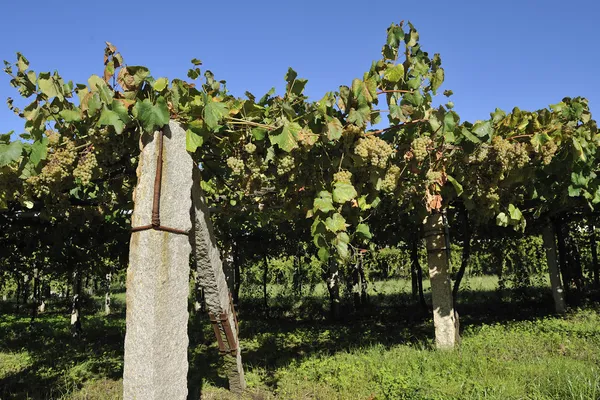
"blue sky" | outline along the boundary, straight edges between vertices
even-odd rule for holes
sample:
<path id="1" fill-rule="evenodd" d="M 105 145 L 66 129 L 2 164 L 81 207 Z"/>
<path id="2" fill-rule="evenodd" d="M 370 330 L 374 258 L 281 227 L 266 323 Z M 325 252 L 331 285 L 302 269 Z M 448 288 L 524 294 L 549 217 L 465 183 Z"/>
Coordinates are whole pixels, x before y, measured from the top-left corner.
<path id="1" fill-rule="evenodd" d="M 291 65 L 301 76 L 308 79 L 307 93 L 313 99 L 350 82 L 369 68 L 371 61 L 379 58 L 387 27 L 393 22 L 409 19 L 420 32 L 422 46 L 427 52 L 441 54 L 446 75 L 443 89 L 453 89 L 455 108 L 463 120 L 485 119 L 497 107 L 508 111 L 515 106 L 525 109 L 537 109 L 559 101 L 566 96 L 583 96 L 589 99 L 592 112 L 600 120 L 600 32 L 598 28 L 600 2 L 596 0 L 446 1 L 298 1 L 162 1 L 150 0 L 142 2 L 133 0 L 93 2 L 82 0 L 30 0 L 26 3 L 14 1 L 2 3 L 0 21 L 3 33 L 0 43 L 0 58 L 13 61 L 16 50 L 23 52 L 36 72 L 58 70 L 65 79 L 84 83 L 91 74 L 101 74 L 104 40 L 115 44 L 129 65 L 146 65 L 155 77 L 184 78 L 193 57 L 199 58 L 218 78 L 227 80 L 229 89 L 241 97 L 246 89 L 260 96 L 274 86 L 281 91 L 285 72 Z M 0 108 L 0 132 L 22 131 L 22 122 L 1 103 Z M 18 97 L 5 75 L 0 77 L 0 98 Z"/>

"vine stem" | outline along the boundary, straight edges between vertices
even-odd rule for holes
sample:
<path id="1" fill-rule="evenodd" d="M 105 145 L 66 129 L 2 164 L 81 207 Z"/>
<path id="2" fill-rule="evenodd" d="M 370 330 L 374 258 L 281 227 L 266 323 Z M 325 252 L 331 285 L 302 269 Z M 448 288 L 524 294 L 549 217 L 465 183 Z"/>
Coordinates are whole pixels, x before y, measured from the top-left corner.
<path id="1" fill-rule="evenodd" d="M 513 136 L 508 138 L 508 140 L 512 140 L 520 138 L 532 137 L 534 135 L 528 134 L 522 134 L 524 135 L 519 135 Z"/>
<path id="2" fill-rule="evenodd" d="M 270 125 L 267 125 L 245 120 L 232 117 L 228 119 L 234 124 L 242 125 L 246 125 L 264 128 L 270 130 L 274 130 L 278 128 Z"/>
<path id="3" fill-rule="evenodd" d="M 366 136 L 375 135 L 392 130 L 399 129 L 404 126 L 405 126 L 428 121 L 427 119 L 416 119 L 418 120 L 413 120 L 405 123 L 392 126 L 382 129 L 374 131 L 367 132 L 363 135 Z"/>
<path id="4" fill-rule="evenodd" d="M 385 94 L 390 93 L 414 93 L 414 91 L 408 90 L 384 90 L 377 92 L 377 95 Z"/>

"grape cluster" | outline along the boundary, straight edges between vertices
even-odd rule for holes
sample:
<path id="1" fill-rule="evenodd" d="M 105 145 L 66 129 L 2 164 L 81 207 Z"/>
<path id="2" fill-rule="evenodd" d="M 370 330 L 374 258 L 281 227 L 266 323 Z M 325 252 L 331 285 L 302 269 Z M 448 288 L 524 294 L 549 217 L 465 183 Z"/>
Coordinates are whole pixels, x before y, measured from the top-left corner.
<path id="1" fill-rule="evenodd" d="M 295 162 L 293 156 L 289 155 L 285 155 L 285 156 L 279 159 L 277 163 L 277 175 L 281 176 L 287 174 L 293 170 Z"/>
<path id="2" fill-rule="evenodd" d="M 92 178 L 93 172 L 98 165 L 96 157 L 94 153 L 90 151 L 88 151 L 81 156 L 76 167 L 73 172 L 73 176 L 81 181 L 82 185 L 88 185 Z"/>
<path id="3" fill-rule="evenodd" d="M 48 138 L 48 145 L 49 147 L 53 147 L 57 145 L 58 144 L 60 139 L 60 135 L 56 132 L 51 130 L 48 130 L 45 132 Z"/>
<path id="4" fill-rule="evenodd" d="M 492 148 L 494 151 L 497 160 L 501 165 L 503 169 L 509 169 L 511 165 L 511 159 L 510 155 L 512 147 L 509 141 L 499 136 L 497 136 L 492 139 Z"/>
<path id="5" fill-rule="evenodd" d="M 32 192 L 39 197 L 45 194 L 50 194 L 53 190 L 63 183 L 66 178 L 70 176 L 72 164 L 75 162 L 76 156 L 75 147 L 72 141 L 65 141 L 64 147 L 51 149 L 48 155 L 48 161 L 39 174 L 28 178 L 27 182 L 31 187 Z"/>
<path id="6" fill-rule="evenodd" d="M 396 189 L 398 185 L 398 181 L 400 176 L 401 170 L 397 165 L 392 165 L 388 170 L 381 184 L 381 188 L 384 192 L 389 193 L 393 193 Z"/>
<path id="7" fill-rule="evenodd" d="M 355 125 L 351 124 L 349 124 L 343 128 L 342 135 L 345 136 L 354 136 L 358 135 L 362 133 L 362 129 Z"/>
<path id="8" fill-rule="evenodd" d="M 351 180 L 352 174 L 350 171 L 342 170 L 334 174 L 333 178 L 334 182 L 347 183 L 351 183 Z"/>
<path id="9" fill-rule="evenodd" d="M 20 187 L 21 181 L 19 178 L 19 174 L 16 165 L 13 164 L 0 168 L 0 186 L 3 190 L 0 190 L 0 208 L 6 208 L 9 201 L 14 201 L 20 191 Z"/>
<path id="10" fill-rule="evenodd" d="M 550 140 L 541 147 L 541 152 L 543 163 L 546 165 L 550 164 L 558 148 L 556 144 L 553 140 Z"/>
<path id="11" fill-rule="evenodd" d="M 354 150 L 355 154 L 362 158 L 364 162 L 383 169 L 386 168 L 389 157 L 393 154 L 393 148 L 386 141 L 374 136 L 368 136 L 359 139 Z"/>
<path id="12" fill-rule="evenodd" d="M 513 145 L 512 153 L 512 157 L 515 164 L 512 164 L 518 168 L 522 168 L 527 165 L 530 161 L 529 150 L 529 145 L 525 143 L 518 143 L 518 142 Z"/>
<path id="13" fill-rule="evenodd" d="M 426 175 L 426 179 L 429 184 L 434 183 L 442 183 L 443 173 L 439 171 L 428 170 L 428 171 Z"/>
<path id="14" fill-rule="evenodd" d="M 428 155 L 428 147 L 431 146 L 432 142 L 431 138 L 427 137 L 419 137 L 415 138 L 411 144 L 411 149 L 414 156 L 417 162 L 421 162 L 425 160 Z"/>
<path id="15" fill-rule="evenodd" d="M 232 174 L 235 175 L 242 175 L 244 172 L 245 165 L 243 160 L 232 156 L 227 159 L 227 166 L 232 170 Z"/>
<path id="16" fill-rule="evenodd" d="M 492 141 L 492 146 L 496 159 L 504 171 L 508 171 L 517 168 L 522 168 L 530 162 L 529 150 L 529 145 L 524 143 L 511 143 L 510 141 L 498 136 L 495 136 Z"/>
<path id="17" fill-rule="evenodd" d="M 244 146 L 244 149 L 247 153 L 252 154 L 256 151 L 256 146 L 254 143 L 250 142 Z"/>
<path id="18" fill-rule="evenodd" d="M 483 163 L 487 158 L 489 154 L 490 147 L 488 143 L 483 143 L 478 147 L 476 151 L 469 155 L 468 160 L 469 163 Z"/>

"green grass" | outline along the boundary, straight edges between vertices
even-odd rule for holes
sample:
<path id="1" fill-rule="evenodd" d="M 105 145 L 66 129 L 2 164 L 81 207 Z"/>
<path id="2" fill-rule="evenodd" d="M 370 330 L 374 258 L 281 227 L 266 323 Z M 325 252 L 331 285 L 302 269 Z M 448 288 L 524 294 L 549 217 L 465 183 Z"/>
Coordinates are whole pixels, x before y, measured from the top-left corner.
<path id="1" fill-rule="evenodd" d="M 565 318 L 551 316 L 552 305 L 549 291 L 544 287 L 497 293 L 497 279 L 485 277 L 470 279 L 459 306 L 463 339 L 460 348 L 452 353 L 432 350 L 433 331 L 431 318 L 409 299 L 410 286 L 404 281 L 378 282 L 370 290 L 370 302 L 363 310 L 345 309 L 343 321 L 331 322 L 326 319 L 326 300 L 318 287 L 301 301 L 278 286 L 270 287 L 270 319 L 265 317 L 261 299 L 245 295 L 240 308 L 241 343 L 249 388 L 247 399 L 600 399 L 600 317 L 596 306 L 573 310 Z M 91 314 L 85 317 L 83 338 L 73 339 L 69 334 L 67 313 L 46 313 L 31 325 L 27 315 L 2 312 L 0 316 L 0 399 L 120 399 L 124 332 L 124 296 L 120 292 L 113 301 L 116 315 Z M 226 390 L 226 379 L 219 371 L 220 360 L 211 327 L 204 315 L 191 318 L 189 330 L 190 342 L 190 392 L 196 400 L 201 389 L 203 399 L 235 399 Z M 99 298 L 97 303 L 88 304 L 88 312 L 102 310 Z"/>

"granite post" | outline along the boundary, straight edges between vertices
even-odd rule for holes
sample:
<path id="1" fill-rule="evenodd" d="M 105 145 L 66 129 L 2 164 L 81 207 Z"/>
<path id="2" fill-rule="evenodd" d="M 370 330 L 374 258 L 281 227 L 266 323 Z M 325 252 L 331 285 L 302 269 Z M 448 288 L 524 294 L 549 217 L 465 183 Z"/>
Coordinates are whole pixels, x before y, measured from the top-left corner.
<path id="1" fill-rule="evenodd" d="M 124 365 L 123 396 L 125 400 L 183 400 L 187 399 L 188 349 L 187 326 L 188 322 L 189 268 L 189 258 L 191 251 L 189 235 L 161 230 L 148 229 L 133 232 L 131 238 L 127 282 L 126 301 L 127 305 Z M 151 225 L 157 163 L 162 162 L 162 172 L 160 196 L 160 225 L 189 233 L 192 225 L 190 216 L 193 160 L 186 150 L 186 133 L 177 123 L 171 122 L 163 129 L 162 150 L 162 160 L 158 160 L 159 153 L 160 133 L 155 131 L 153 138 L 142 136 L 141 151 L 137 172 L 138 180 L 134 193 L 134 208 L 132 216 L 132 228 Z"/>
<path id="2" fill-rule="evenodd" d="M 209 211 L 204 201 L 200 186 L 200 172 L 194 169 L 194 183 L 192 191 L 194 233 L 192 239 L 196 263 L 197 275 L 200 285 L 204 288 L 205 302 L 208 310 L 220 336 L 219 342 L 224 358 L 225 371 L 228 377 L 230 390 L 235 393 L 240 393 L 244 391 L 246 386 L 238 337 L 238 330 L 236 318 L 234 312 L 219 250 L 217 246 L 212 224 L 210 220 Z"/>

